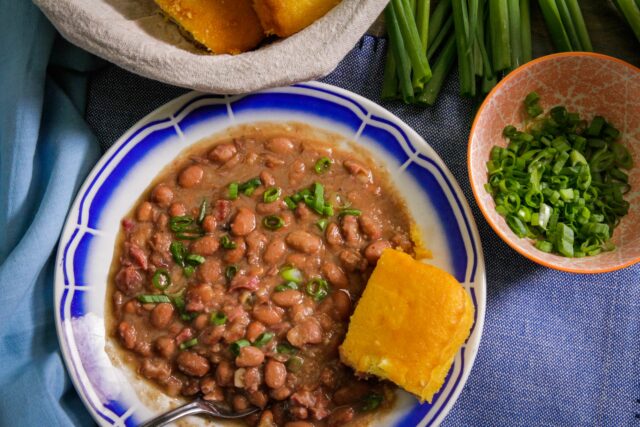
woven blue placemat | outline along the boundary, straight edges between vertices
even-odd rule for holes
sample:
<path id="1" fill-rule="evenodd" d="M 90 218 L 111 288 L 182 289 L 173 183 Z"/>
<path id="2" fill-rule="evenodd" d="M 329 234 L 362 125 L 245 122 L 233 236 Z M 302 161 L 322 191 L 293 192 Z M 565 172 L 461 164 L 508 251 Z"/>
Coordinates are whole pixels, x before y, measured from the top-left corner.
<path id="1" fill-rule="evenodd" d="M 448 78 L 435 107 L 407 106 L 397 102 L 381 102 L 379 95 L 386 47 L 384 40 L 366 36 L 324 81 L 352 91 L 380 103 L 414 128 L 441 156 L 460 184 L 471 206 L 479 227 L 485 255 L 488 287 L 486 321 L 479 353 L 468 381 L 458 401 L 443 426 L 615 426 L 640 425 L 640 391 L 638 373 L 640 346 L 640 265 L 617 272 L 592 276 L 562 273 L 539 266 L 519 255 L 500 240 L 483 219 L 473 199 L 467 177 L 466 157 L 467 139 L 473 114 L 474 102 L 459 97 L 456 76 Z M 187 91 L 133 75 L 110 64 L 92 74 L 89 81 L 86 117 L 104 151 L 132 125 L 149 112 Z"/>

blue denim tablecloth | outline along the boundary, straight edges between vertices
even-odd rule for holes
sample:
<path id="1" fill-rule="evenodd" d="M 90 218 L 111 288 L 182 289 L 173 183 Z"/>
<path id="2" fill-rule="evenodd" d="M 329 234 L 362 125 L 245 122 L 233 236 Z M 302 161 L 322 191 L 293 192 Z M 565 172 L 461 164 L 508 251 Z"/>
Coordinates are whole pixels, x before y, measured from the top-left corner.
<path id="1" fill-rule="evenodd" d="M 91 425 L 91 420 L 68 381 L 55 336 L 52 295 L 53 255 L 64 217 L 77 187 L 99 155 L 135 122 L 154 109 L 185 91 L 138 77 L 109 64 L 102 63 L 58 40 L 54 45 L 54 31 L 27 0 L 0 0 L 0 101 L 0 332 L 0 426 Z M 458 97 L 456 78 L 449 79 L 434 109 L 390 103 L 381 103 L 411 125 L 434 147 L 459 181 L 471 205 L 479 227 L 485 253 L 488 287 L 485 329 L 475 366 L 459 399 L 443 426 L 640 426 L 640 384 L 638 360 L 640 353 L 640 265 L 610 274 L 591 276 L 560 273 L 537 265 L 518 255 L 495 236 L 479 213 L 471 194 L 466 171 L 466 143 L 474 107 L 473 102 Z M 384 41 L 367 36 L 324 81 L 356 92 L 378 102 L 385 48 Z"/>

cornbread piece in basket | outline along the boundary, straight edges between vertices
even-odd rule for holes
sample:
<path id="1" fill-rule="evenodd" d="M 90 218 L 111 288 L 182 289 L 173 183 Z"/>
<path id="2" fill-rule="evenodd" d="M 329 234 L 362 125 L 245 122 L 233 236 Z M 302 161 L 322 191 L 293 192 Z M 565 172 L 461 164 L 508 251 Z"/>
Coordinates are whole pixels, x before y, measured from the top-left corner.
<path id="1" fill-rule="evenodd" d="M 340 2 L 340 0 L 254 0 L 254 7 L 267 34 L 274 34 L 282 37 L 286 37 L 299 31 L 305 28 L 323 16 Z"/>
<path id="2" fill-rule="evenodd" d="M 214 53 L 221 54 L 227 53 L 235 54 L 250 50 L 256 47 L 264 39 L 264 32 L 250 0 L 154 0 L 169 18 L 175 22 L 197 42 Z"/>
<path id="3" fill-rule="evenodd" d="M 442 385 L 455 355 L 469 335 L 474 316 L 474 307 L 469 295 L 456 279 L 443 270 L 414 260 L 410 255 L 388 248 L 383 253 L 369 280 L 362 296 L 351 319 L 345 341 L 339 349 L 342 361 L 360 373 L 374 375 L 391 381 L 408 391 L 418 396 L 421 401 L 430 401 Z"/>

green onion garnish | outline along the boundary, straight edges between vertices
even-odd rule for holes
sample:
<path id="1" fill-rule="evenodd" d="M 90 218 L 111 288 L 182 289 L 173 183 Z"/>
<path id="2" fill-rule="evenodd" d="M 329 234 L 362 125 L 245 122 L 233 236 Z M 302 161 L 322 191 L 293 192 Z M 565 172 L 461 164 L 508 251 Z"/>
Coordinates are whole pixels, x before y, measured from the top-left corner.
<path id="1" fill-rule="evenodd" d="M 295 373 L 299 371 L 304 363 L 304 359 L 302 357 L 293 355 L 295 356 L 290 357 L 285 364 L 288 370 Z"/>
<path id="2" fill-rule="evenodd" d="M 264 217 L 262 222 L 264 227 L 271 230 L 276 230 L 284 226 L 285 223 L 283 218 L 280 217 L 275 215 L 270 215 L 265 217 Z"/>
<path id="3" fill-rule="evenodd" d="M 194 274 L 195 270 L 195 266 L 193 265 L 185 265 L 184 269 L 183 267 L 183 272 L 186 277 L 188 278 L 192 276 Z"/>
<path id="4" fill-rule="evenodd" d="M 261 181 L 259 177 L 255 177 L 243 183 L 238 186 L 238 190 L 247 196 L 251 196 L 257 188 L 261 185 Z"/>
<path id="5" fill-rule="evenodd" d="M 221 325 L 225 324 L 227 321 L 227 317 L 224 313 L 220 312 L 215 312 L 217 313 L 211 313 L 210 316 L 209 320 L 210 324 L 218 326 Z"/>
<path id="6" fill-rule="evenodd" d="M 321 278 L 314 278 L 307 282 L 305 287 L 306 293 L 310 296 L 316 301 L 320 301 L 325 298 L 328 294 L 329 290 L 329 285 L 327 281 Z"/>
<path id="7" fill-rule="evenodd" d="M 193 338 L 184 342 L 179 345 L 180 350 L 185 350 L 194 346 L 198 344 L 198 340 L 197 338 Z"/>
<path id="8" fill-rule="evenodd" d="M 338 215 L 340 216 L 340 217 L 349 215 L 352 216 L 359 216 L 361 215 L 361 211 L 357 209 L 345 208 L 347 209 L 341 209 L 341 210 Z"/>
<path id="9" fill-rule="evenodd" d="M 170 228 L 173 232 L 178 232 L 187 231 L 191 229 L 193 225 L 194 221 L 192 217 L 187 215 L 182 216 L 177 216 L 171 217 L 169 222 Z"/>
<path id="10" fill-rule="evenodd" d="M 155 295 L 152 294 L 148 295 L 138 295 L 137 297 L 138 301 L 144 304 L 151 303 L 155 304 L 162 303 L 169 303 L 172 301 L 171 300 L 168 296 L 164 295 Z"/>
<path id="11" fill-rule="evenodd" d="M 277 286 L 274 288 L 275 292 L 280 292 L 288 290 L 298 290 L 298 284 L 292 281 L 290 281 Z"/>
<path id="12" fill-rule="evenodd" d="M 285 197 L 284 201 L 288 208 L 291 210 L 295 209 L 297 206 L 296 202 L 293 201 L 292 197 L 288 197 L 290 196 L 286 197 Z"/>
<path id="13" fill-rule="evenodd" d="M 265 332 L 258 336 L 258 338 L 254 341 L 254 345 L 257 347 L 261 347 L 269 342 L 275 335 L 274 333 L 270 332 Z"/>
<path id="14" fill-rule="evenodd" d="M 326 228 L 329 223 L 329 220 L 325 218 L 321 218 L 316 222 L 316 226 L 322 231 L 325 231 Z"/>
<path id="15" fill-rule="evenodd" d="M 195 266 L 203 264 L 205 262 L 205 258 L 203 256 L 195 254 L 190 254 L 186 256 L 185 261 L 189 264 Z"/>
<path id="16" fill-rule="evenodd" d="M 242 348 L 248 346 L 252 345 L 251 344 L 248 340 L 244 339 L 240 339 L 231 344 L 229 348 L 232 354 L 236 357 L 239 355 L 241 347 Z"/>
<path id="17" fill-rule="evenodd" d="M 271 187 L 264 192 L 263 197 L 263 201 L 266 203 L 271 203 L 277 201 L 280 196 L 282 191 L 280 188 L 276 187 Z"/>
<path id="18" fill-rule="evenodd" d="M 629 210 L 629 202 L 623 198 L 630 190 L 627 171 L 634 165 L 630 153 L 619 140 L 621 132 L 601 116 L 596 116 L 588 123 L 580 119 L 579 115 L 561 106 L 555 106 L 546 114 L 542 114 L 539 95 L 533 92 L 525 98 L 525 106 L 531 116 L 537 117 L 528 124 L 526 131 L 519 131 L 513 126 L 507 126 L 502 133 L 508 140 L 507 148 L 493 146 L 487 163 L 488 181 L 484 188 L 493 196 L 497 212 L 504 216 L 507 224 L 516 235 L 534 239 L 536 248 L 544 252 L 558 254 L 569 257 L 579 257 L 597 254 L 614 248 L 610 240 L 614 229 Z"/>
<path id="19" fill-rule="evenodd" d="M 197 222 L 200 224 L 202 223 L 205 217 L 207 208 L 207 200 L 205 199 L 203 199 L 201 203 L 199 214 Z"/>
<path id="20" fill-rule="evenodd" d="M 166 269 L 159 269 L 155 271 L 155 272 L 152 278 L 152 282 L 155 288 L 159 290 L 164 290 L 168 288 L 171 284 L 171 277 L 169 273 Z"/>
<path id="21" fill-rule="evenodd" d="M 279 344 L 276 347 L 277 352 L 281 354 L 285 354 L 292 355 L 296 354 L 298 351 L 297 349 L 288 343 L 284 342 Z"/>
<path id="22" fill-rule="evenodd" d="M 323 174 L 329 170 L 331 166 L 332 160 L 326 157 L 321 157 L 316 163 L 314 167 L 315 172 L 318 174 Z"/>
<path id="23" fill-rule="evenodd" d="M 230 281 L 234 278 L 237 273 L 238 269 L 237 266 L 233 265 L 230 265 L 226 267 L 225 272 L 225 276 L 228 281 Z"/>
<path id="24" fill-rule="evenodd" d="M 297 269 L 292 267 L 290 267 L 283 269 L 280 274 L 283 278 L 289 282 L 293 282 L 297 284 L 298 284 L 302 283 L 303 279 L 303 277 L 301 271 Z"/>
<path id="25" fill-rule="evenodd" d="M 362 404 L 360 409 L 363 411 L 369 411 L 377 409 L 383 401 L 383 396 L 377 393 L 369 393 L 363 397 L 361 402 Z"/>
<path id="26" fill-rule="evenodd" d="M 175 262 L 180 266 L 184 266 L 184 258 L 186 255 L 186 249 L 182 242 L 173 241 L 170 246 L 170 251 Z"/>
<path id="27" fill-rule="evenodd" d="M 233 200 L 237 199 L 238 195 L 239 185 L 237 182 L 233 182 L 229 184 L 228 191 L 228 199 Z"/>
<path id="28" fill-rule="evenodd" d="M 234 249 L 238 246 L 237 245 L 233 240 L 231 240 L 230 236 L 225 234 L 226 235 L 221 236 L 220 241 L 220 245 L 225 249 Z"/>

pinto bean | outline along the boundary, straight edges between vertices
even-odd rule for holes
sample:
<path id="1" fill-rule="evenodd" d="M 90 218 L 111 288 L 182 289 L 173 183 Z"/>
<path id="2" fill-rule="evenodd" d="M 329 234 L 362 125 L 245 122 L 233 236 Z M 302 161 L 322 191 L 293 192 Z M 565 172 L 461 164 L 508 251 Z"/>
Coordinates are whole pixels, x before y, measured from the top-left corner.
<path id="1" fill-rule="evenodd" d="M 237 412 L 240 412 L 245 410 L 249 408 L 250 404 L 248 400 L 245 396 L 238 394 L 237 394 L 233 397 L 232 401 L 232 405 L 233 409 Z"/>
<path id="2" fill-rule="evenodd" d="M 350 315 L 351 311 L 351 298 L 347 292 L 338 290 L 333 293 L 330 298 L 332 305 L 332 309 L 331 314 L 334 319 L 339 321 L 343 321 L 348 319 Z"/>
<path id="3" fill-rule="evenodd" d="M 175 354 L 176 348 L 176 344 L 173 338 L 166 336 L 162 336 L 157 339 L 155 343 L 155 347 L 158 353 L 164 358 L 169 359 Z"/>
<path id="4" fill-rule="evenodd" d="M 186 208 L 183 203 L 175 202 L 173 203 L 172 203 L 169 209 L 169 212 L 172 217 L 179 216 L 184 216 L 186 213 Z"/>
<path id="5" fill-rule="evenodd" d="M 271 390 L 270 395 L 273 399 L 278 400 L 284 400 L 288 398 L 291 395 L 292 391 L 290 388 L 286 387 L 279 387 L 281 388 Z"/>
<path id="6" fill-rule="evenodd" d="M 151 196 L 152 200 L 162 207 L 168 207 L 173 199 L 174 194 L 172 189 L 167 185 L 162 183 L 157 185 L 152 191 Z"/>
<path id="7" fill-rule="evenodd" d="M 302 301 L 303 297 L 302 293 L 296 290 L 291 289 L 279 292 L 274 292 L 271 296 L 272 301 L 277 305 L 281 307 L 290 307 L 294 306 L 298 304 Z"/>
<path id="8" fill-rule="evenodd" d="M 199 255 L 206 256 L 212 255 L 218 250 L 219 246 L 219 240 L 212 236 L 207 235 L 197 240 L 191 244 L 190 248 L 191 252 Z"/>
<path id="9" fill-rule="evenodd" d="M 373 178 L 371 170 L 359 162 L 351 159 L 343 161 L 343 165 L 348 172 L 353 176 L 357 178 L 360 182 L 365 183 L 369 183 L 373 182 Z"/>
<path id="10" fill-rule="evenodd" d="M 164 359 L 156 358 L 145 358 L 142 363 L 141 370 L 142 375 L 147 379 L 164 380 L 170 376 L 171 372 L 171 367 L 168 361 Z"/>
<path id="11" fill-rule="evenodd" d="M 203 220 L 202 222 L 202 226 L 203 230 L 207 233 L 212 233 L 215 231 L 217 224 L 215 217 L 212 215 L 206 215 Z"/>
<path id="12" fill-rule="evenodd" d="M 225 342 L 230 343 L 234 342 L 242 338 L 246 335 L 246 323 L 243 321 L 234 321 L 228 326 L 223 335 Z"/>
<path id="13" fill-rule="evenodd" d="M 360 254 L 354 251 L 350 250 L 344 250 L 339 253 L 339 258 L 345 270 L 349 272 L 352 272 L 365 269 L 367 265 L 366 259 L 365 261 Z"/>
<path id="14" fill-rule="evenodd" d="M 287 334 L 287 339 L 294 347 L 302 347 L 306 344 L 317 344 L 322 342 L 322 328 L 318 320 L 313 317 L 307 317 L 298 324 L 289 330 Z"/>
<path id="15" fill-rule="evenodd" d="M 292 232 L 288 234 L 285 240 L 288 245 L 294 249 L 304 253 L 309 254 L 315 253 L 319 251 L 322 245 L 322 240 L 317 236 L 313 234 L 301 230 L 297 230 Z"/>
<path id="16" fill-rule="evenodd" d="M 300 202 L 295 209 L 295 213 L 297 217 L 304 221 L 308 219 L 313 215 L 311 211 L 304 202 Z"/>
<path id="17" fill-rule="evenodd" d="M 335 427 L 343 425 L 353 420 L 355 413 L 353 407 L 341 407 L 343 408 L 338 408 L 328 417 L 327 422 L 328 427 Z"/>
<path id="18" fill-rule="evenodd" d="M 268 150 L 278 154 L 287 154 L 291 152 L 294 148 L 294 143 L 290 139 L 283 137 L 277 137 L 270 140 L 265 143 L 265 148 Z"/>
<path id="19" fill-rule="evenodd" d="M 274 177 L 272 173 L 266 170 L 264 170 L 260 172 L 259 177 L 264 187 L 270 187 L 275 186 L 276 182 Z"/>
<path id="20" fill-rule="evenodd" d="M 286 246 L 284 240 L 277 238 L 269 242 L 263 254 L 263 261 L 269 265 L 274 265 L 278 263 L 283 257 L 286 251 Z"/>
<path id="21" fill-rule="evenodd" d="M 241 367 L 252 367 L 261 365 L 264 360 L 264 353 L 259 348 L 252 346 L 246 346 L 241 348 L 238 356 L 236 357 L 235 362 L 236 366 Z"/>
<path id="22" fill-rule="evenodd" d="M 207 345 L 212 345 L 218 343 L 223 336 L 226 329 L 225 325 L 221 325 L 208 328 L 199 336 L 199 341 Z"/>
<path id="23" fill-rule="evenodd" d="M 309 413 L 308 409 L 302 406 L 291 406 L 289 410 L 293 418 L 300 420 L 308 419 Z"/>
<path id="24" fill-rule="evenodd" d="M 153 207 L 151 203 L 147 201 L 142 202 L 136 211 L 136 219 L 141 222 L 151 221 L 153 218 Z"/>
<path id="25" fill-rule="evenodd" d="M 253 309 L 253 317 L 257 320 L 261 322 L 266 325 L 274 325 L 282 321 L 281 309 L 279 310 L 274 306 L 270 304 L 258 304 Z"/>
<path id="26" fill-rule="evenodd" d="M 360 246 L 361 239 L 357 218 L 354 216 L 349 215 L 342 218 L 342 229 L 344 236 L 345 241 L 348 246 L 356 248 Z"/>
<path id="27" fill-rule="evenodd" d="M 143 278 L 139 271 L 135 267 L 131 266 L 128 266 L 121 269 L 116 276 L 115 281 L 116 287 L 122 292 L 126 295 L 133 295 L 142 288 Z"/>
<path id="28" fill-rule="evenodd" d="M 370 240 L 376 240 L 382 238 L 382 227 L 378 220 L 374 217 L 366 215 L 361 215 L 358 219 L 360 227 Z"/>
<path id="29" fill-rule="evenodd" d="M 135 326 L 131 324 L 126 321 L 122 321 L 118 327 L 118 332 L 122 342 L 125 348 L 130 349 L 134 349 L 137 341 L 137 332 Z"/>
<path id="30" fill-rule="evenodd" d="M 325 233 L 325 237 L 328 243 L 332 246 L 340 246 L 344 244 L 344 240 L 340 232 L 340 230 L 337 224 L 332 222 L 327 227 Z"/>
<path id="31" fill-rule="evenodd" d="M 170 245 L 172 241 L 172 238 L 170 234 L 165 232 L 158 232 L 153 235 L 152 242 L 152 247 L 158 252 L 164 254 L 169 254 Z"/>
<path id="32" fill-rule="evenodd" d="M 250 341 L 252 342 L 256 340 L 266 329 L 265 325 L 258 321 L 253 321 L 248 325 L 246 334 L 246 338 Z"/>
<path id="33" fill-rule="evenodd" d="M 173 315 L 174 310 L 174 306 L 169 303 L 160 303 L 155 306 L 151 313 L 150 318 L 151 323 L 155 328 L 160 329 L 164 329 L 171 323 Z"/>
<path id="34" fill-rule="evenodd" d="M 264 157 L 265 161 L 265 165 L 269 168 L 273 169 L 274 168 L 284 165 L 285 161 L 276 156 L 270 154 L 266 154 Z"/>
<path id="35" fill-rule="evenodd" d="M 192 351 L 183 351 L 177 356 L 176 361 L 179 370 L 188 375 L 196 377 L 201 377 L 207 374 L 210 369 L 210 365 L 207 359 Z"/>
<path id="36" fill-rule="evenodd" d="M 233 380 L 234 375 L 234 371 L 232 366 L 230 362 L 226 360 L 222 360 L 217 366 L 215 375 L 217 383 L 221 386 L 225 387 L 231 385 Z"/>
<path id="37" fill-rule="evenodd" d="M 211 150 L 208 155 L 209 159 L 217 163 L 225 163 L 229 161 L 236 154 L 237 150 L 234 144 L 230 143 L 224 143 L 218 145 Z"/>
<path id="38" fill-rule="evenodd" d="M 371 243 L 366 247 L 364 251 L 364 255 L 367 260 L 370 264 L 376 264 L 378 260 L 381 256 L 384 250 L 391 247 L 391 243 L 386 240 L 378 240 Z"/>
<path id="39" fill-rule="evenodd" d="M 340 267 L 335 264 L 331 262 L 325 262 L 322 267 L 323 275 L 329 280 L 330 284 L 338 288 L 344 288 L 348 287 L 349 283 L 349 279 L 345 273 Z"/>
<path id="40" fill-rule="evenodd" d="M 198 278 L 202 281 L 208 283 L 213 283 L 217 281 L 221 278 L 222 274 L 222 269 L 220 261 L 213 259 L 206 259 L 204 263 L 197 269 L 198 274 Z"/>
<path id="41" fill-rule="evenodd" d="M 261 257 L 262 253 L 265 249 L 268 240 L 266 236 L 262 233 L 260 231 L 254 230 L 246 236 L 247 251 L 246 254 L 249 264 L 254 265 L 260 264 Z"/>
<path id="42" fill-rule="evenodd" d="M 247 396 L 250 403 L 262 409 L 266 407 L 268 403 L 268 396 L 262 391 L 256 390 L 254 391 L 250 391 Z M 259 372 L 256 368 L 255 368 L 259 375 Z M 246 379 L 246 374 L 245 377 Z"/>
<path id="43" fill-rule="evenodd" d="M 273 389 L 278 389 L 284 386 L 287 374 L 286 366 L 282 363 L 272 359 L 270 359 L 266 364 L 264 369 L 265 381 L 267 386 Z"/>
<path id="44" fill-rule="evenodd" d="M 187 311 L 200 311 L 210 304 L 214 297 L 214 293 L 213 289 L 210 284 L 202 283 L 195 286 L 188 288 L 186 295 L 186 305 L 185 307 Z"/>
<path id="45" fill-rule="evenodd" d="M 239 236 L 245 236 L 252 232 L 256 227 L 256 217 L 254 213 L 250 209 L 244 208 L 240 208 L 237 213 L 231 225 L 231 230 L 234 235 Z"/>
<path id="46" fill-rule="evenodd" d="M 244 377 L 244 389 L 250 392 L 257 392 L 259 387 L 262 383 L 262 376 L 261 372 L 258 368 L 254 367 L 250 367 L 245 370 Z"/>
<path id="47" fill-rule="evenodd" d="M 260 416 L 257 426 L 258 427 L 277 427 L 278 425 L 275 421 L 274 415 L 272 411 L 267 409 L 268 410 L 264 410 Z"/>
<path id="48" fill-rule="evenodd" d="M 223 257 L 224 261 L 228 263 L 233 264 L 240 262 L 244 258 L 246 250 L 246 244 L 243 238 L 236 238 L 232 241 L 237 245 L 235 249 L 226 250 Z"/>

